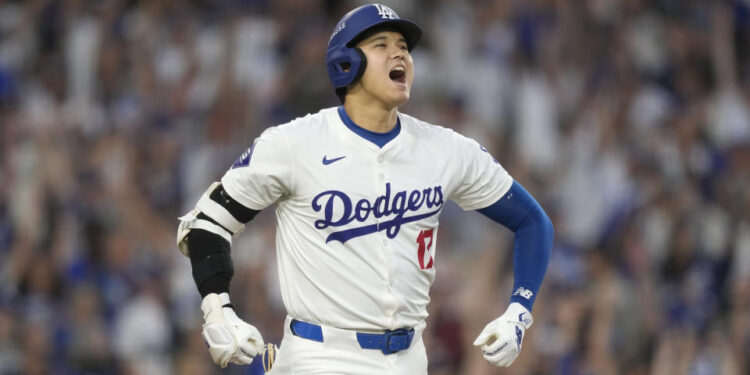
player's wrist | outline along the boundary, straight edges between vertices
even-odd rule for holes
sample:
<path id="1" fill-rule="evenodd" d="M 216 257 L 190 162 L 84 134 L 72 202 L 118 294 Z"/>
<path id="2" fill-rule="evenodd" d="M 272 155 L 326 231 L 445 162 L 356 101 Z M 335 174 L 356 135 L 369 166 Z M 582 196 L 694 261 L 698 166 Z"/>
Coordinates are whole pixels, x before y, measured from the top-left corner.
<path id="1" fill-rule="evenodd" d="M 510 303 L 517 303 L 521 305 L 531 312 L 536 298 L 536 292 L 535 288 L 532 288 L 525 285 L 519 285 L 514 285 L 514 290 L 510 298 Z"/>
<path id="2" fill-rule="evenodd" d="M 222 305 L 231 304 L 230 299 L 228 292 L 223 292 L 221 293 L 217 293 L 219 298 Z"/>
<path id="3" fill-rule="evenodd" d="M 198 286 L 198 290 L 201 296 L 204 298 L 209 294 L 214 293 L 218 295 L 225 293 L 229 294 L 228 293 L 230 284 L 230 278 L 225 274 L 217 274 L 219 275 L 214 275 L 201 282 Z"/>
<path id="4" fill-rule="evenodd" d="M 526 329 L 530 328 L 533 323 L 533 318 L 530 310 L 520 303 L 516 302 L 511 302 L 503 315 L 506 318 L 510 321 L 522 325 Z"/>
<path id="5" fill-rule="evenodd" d="M 231 303 L 228 293 L 224 292 L 225 293 L 210 293 L 203 297 L 201 304 L 201 309 L 203 313 L 205 318 L 212 314 L 216 314 L 227 315 L 224 311 L 226 309 L 230 311 L 234 312 L 234 307 Z"/>
<path id="6" fill-rule="evenodd" d="M 204 318 L 208 323 L 209 319 L 212 322 L 222 322 L 230 326 L 235 326 L 235 327 L 248 324 L 240 318 L 237 314 L 233 304 L 232 304 L 228 293 L 211 293 L 204 298 L 201 307 L 204 314 Z"/>
<path id="7" fill-rule="evenodd" d="M 519 304 L 524 307 L 527 311 L 531 312 L 533 307 L 534 302 L 519 296 L 514 296 L 510 298 L 509 303 L 512 304 L 514 303 Z"/>
<path id="8" fill-rule="evenodd" d="M 234 314 L 236 310 L 234 305 L 232 304 L 230 300 L 229 295 L 227 292 L 223 292 L 218 294 L 223 309 L 230 309 Z M 226 316 L 227 312 L 225 312 Z"/>

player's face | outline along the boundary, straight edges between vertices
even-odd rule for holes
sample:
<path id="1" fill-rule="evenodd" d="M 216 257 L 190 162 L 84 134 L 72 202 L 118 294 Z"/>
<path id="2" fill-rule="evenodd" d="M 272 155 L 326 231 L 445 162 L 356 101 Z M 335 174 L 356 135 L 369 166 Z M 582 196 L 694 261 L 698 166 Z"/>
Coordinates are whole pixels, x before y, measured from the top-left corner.
<path id="1" fill-rule="evenodd" d="M 408 101 L 414 74 L 413 60 L 408 50 L 406 41 L 400 33 L 393 31 L 383 31 L 376 33 L 357 44 L 367 58 L 367 66 L 359 84 L 359 89 L 389 107 L 397 107 Z"/>

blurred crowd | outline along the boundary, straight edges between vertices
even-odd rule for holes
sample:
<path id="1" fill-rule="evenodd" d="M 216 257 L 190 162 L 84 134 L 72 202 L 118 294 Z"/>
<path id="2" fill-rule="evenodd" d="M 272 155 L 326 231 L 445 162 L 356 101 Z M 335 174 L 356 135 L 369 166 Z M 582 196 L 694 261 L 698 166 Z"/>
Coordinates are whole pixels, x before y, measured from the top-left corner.
<path id="1" fill-rule="evenodd" d="M 437 273 L 425 339 L 430 359 L 430 374 L 741 375 L 750 373 L 750 0 L 406 0 L 385 2 L 424 27 L 423 41 L 413 53 L 417 73 L 410 101 L 401 111 L 478 139 L 542 204 L 555 223 L 556 237 L 549 270 L 533 311 L 535 320 L 517 362 L 509 369 L 490 368 L 471 342 L 485 324 L 504 312 L 512 283 L 512 234 L 479 215 L 448 205 L 443 212 L 436 261 Z M 177 217 L 190 210 L 208 185 L 219 178 L 263 129 L 338 103 L 326 75 L 324 60 L 327 40 L 338 18 L 362 2 L 323 0 L 48 0 L 0 1 L 0 374 L 257 374 L 259 366 L 219 368 L 212 364 L 200 334 L 200 297 L 193 283 L 189 262 L 174 246 Z M 231 295 L 241 317 L 259 328 L 267 342 L 280 342 L 285 314 L 280 298 L 275 264 L 273 208 L 263 211 L 233 244 L 235 271 Z"/>

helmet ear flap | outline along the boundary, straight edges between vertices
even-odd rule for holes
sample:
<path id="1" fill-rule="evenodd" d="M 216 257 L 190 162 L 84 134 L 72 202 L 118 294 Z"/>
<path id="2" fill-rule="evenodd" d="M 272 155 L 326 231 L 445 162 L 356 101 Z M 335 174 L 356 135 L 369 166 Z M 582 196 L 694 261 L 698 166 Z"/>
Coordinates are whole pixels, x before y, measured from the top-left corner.
<path id="1" fill-rule="evenodd" d="M 360 58 L 360 62 L 358 65 L 357 71 L 352 79 L 350 84 L 354 83 L 362 77 L 365 71 L 367 64 L 367 59 L 364 53 L 360 48 L 356 47 L 354 49 L 359 56 Z"/>
<path id="2" fill-rule="evenodd" d="M 366 65 L 366 58 L 364 53 L 358 48 L 349 48 L 330 51 L 327 56 L 327 66 L 330 78 L 335 88 L 345 87 L 353 83 L 363 75 Z"/>
<path id="3" fill-rule="evenodd" d="M 337 96 L 342 104 L 345 102 L 345 98 L 347 91 L 347 86 L 348 86 L 358 81 L 364 74 L 367 64 L 366 56 L 360 48 L 356 47 L 351 49 L 358 58 L 352 58 L 345 64 L 348 64 L 350 69 L 353 68 L 357 70 L 353 72 L 351 70 L 346 73 L 346 77 L 345 81 L 343 76 L 339 78 L 341 83 L 348 82 L 344 84 L 344 86 L 335 88 L 335 92 Z"/>

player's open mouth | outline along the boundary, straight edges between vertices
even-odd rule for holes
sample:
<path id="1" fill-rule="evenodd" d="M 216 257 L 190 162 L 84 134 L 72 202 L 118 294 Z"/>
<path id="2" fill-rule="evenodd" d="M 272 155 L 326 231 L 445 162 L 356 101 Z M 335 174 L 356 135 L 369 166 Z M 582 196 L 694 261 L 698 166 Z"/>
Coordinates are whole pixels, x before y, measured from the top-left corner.
<path id="1" fill-rule="evenodd" d="M 403 83 L 405 83 L 405 70 L 403 66 L 397 66 L 392 69 L 389 74 L 390 79 L 396 82 Z"/>

